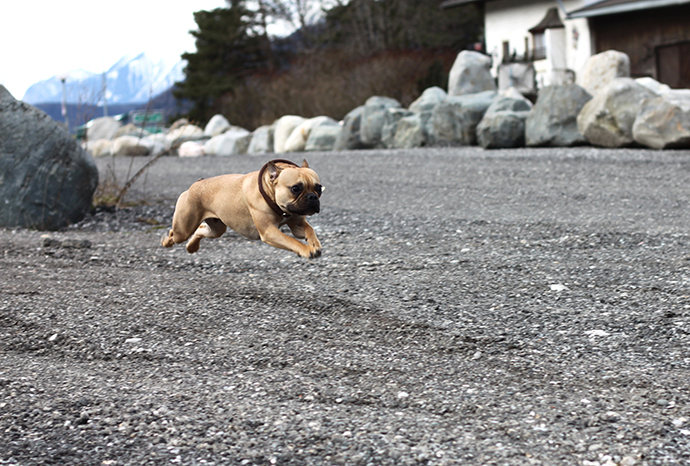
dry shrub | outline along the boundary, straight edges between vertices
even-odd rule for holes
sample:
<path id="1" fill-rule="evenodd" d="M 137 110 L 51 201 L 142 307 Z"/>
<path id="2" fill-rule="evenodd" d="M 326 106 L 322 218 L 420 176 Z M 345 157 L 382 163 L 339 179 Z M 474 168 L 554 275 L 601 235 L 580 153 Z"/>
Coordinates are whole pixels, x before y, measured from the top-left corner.
<path id="1" fill-rule="evenodd" d="M 270 124 L 281 116 L 293 114 L 308 118 L 321 115 L 326 115 L 340 120 L 351 110 L 362 104 L 370 97 L 375 95 L 393 97 L 406 107 L 421 94 L 420 83 L 429 83 L 429 75 L 435 66 L 441 65 L 444 73 L 448 72 L 456 55 L 455 51 L 435 51 L 421 50 L 386 52 L 370 57 L 353 60 L 343 53 L 335 51 L 320 51 L 301 58 L 292 64 L 289 71 L 274 75 L 259 75 L 248 78 L 234 94 L 225 96 L 221 103 L 222 113 L 233 124 L 252 129 L 265 124 Z"/>

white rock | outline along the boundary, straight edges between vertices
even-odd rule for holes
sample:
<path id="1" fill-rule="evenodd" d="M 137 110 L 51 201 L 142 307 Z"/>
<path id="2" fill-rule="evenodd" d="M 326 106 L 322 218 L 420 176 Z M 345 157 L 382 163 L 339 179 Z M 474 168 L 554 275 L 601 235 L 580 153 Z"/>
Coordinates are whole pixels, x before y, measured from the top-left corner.
<path id="1" fill-rule="evenodd" d="M 130 156 L 137 155 L 148 155 L 148 149 L 144 146 L 140 144 L 141 138 L 129 135 L 121 136 L 112 141 L 113 142 L 111 150 L 112 154 L 117 156 L 122 155 Z"/>
<path id="2" fill-rule="evenodd" d="M 204 145 L 204 152 L 206 155 L 227 156 L 240 153 L 241 151 L 238 142 L 244 137 L 250 134 L 250 132 L 243 128 L 233 127 L 223 133 L 209 139 Z"/>
<path id="3" fill-rule="evenodd" d="M 86 150 L 91 153 L 92 157 L 100 157 L 107 156 L 111 155 L 113 142 L 109 140 L 105 139 L 99 139 L 94 141 L 90 140 L 86 142 Z"/>
<path id="4" fill-rule="evenodd" d="M 87 136 L 88 140 L 94 140 L 104 139 L 109 140 L 113 138 L 122 125 L 120 122 L 111 117 L 101 117 L 93 120 L 87 130 Z"/>
<path id="5" fill-rule="evenodd" d="M 671 88 L 667 85 L 661 83 L 650 77 L 644 77 L 635 79 L 637 83 L 649 89 L 659 95 L 665 94 L 671 91 Z"/>
<path id="6" fill-rule="evenodd" d="M 587 60 L 582 70 L 578 73 L 577 84 L 583 88 L 593 96 L 609 84 L 613 79 L 621 77 L 630 77 L 630 60 L 626 53 L 610 50 L 592 56 Z"/>
<path id="7" fill-rule="evenodd" d="M 181 157 L 199 157 L 205 155 L 204 149 L 204 145 L 198 142 L 192 141 L 187 141 L 182 143 L 178 149 L 178 155 Z"/>
<path id="8" fill-rule="evenodd" d="M 300 116 L 292 115 L 287 115 L 280 118 L 275 122 L 274 139 L 274 152 L 277 154 L 286 152 L 285 147 L 287 140 L 295 129 L 307 119 Z"/>
<path id="9" fill-rule="evenodd" d="M 590 337 L 603 337 L 610 336 L 610 334 L 603 330 L 598 329 L 594 330 L 589 330 L 584 333 Z"/>
<path id="10" fill-rule="evenodd" d="M 149 155 L 158 155 L 168 149 L 169 147 L 165 134 L 161 133 L 157 133 L 145 137 L 141 139 L 139 144 L 147 148 L 149 152 Z"/>
<path id="11" fill-rule="evenodd" d="M 176 128 L 171 130 L 167 133 L 166 138 L 169 145 L 179 144 L 185 141 L 190 140 L 196 140 L 200 139 L 204 137 L 204 133 L 202 129 L 196 125 L 190 124 L 184 124 Z"/>
<path id="12" fill-rule="evenodd" d="M 306 144 L 312 129 L 321 126 L 338 126 L 338 122 L 331 118 L 326 116 L 320 116 L 308 119 L 299 124 L 292 132 L 286 141 L 284 147 L 284 152 L 300 152 L 305 150 Z"/>
<path id="13" fill-rule="evenodd" d="M 570 289 L 566 286 L 562 284 L 551 284 L 550 286 L 549 284 L 551 292 L 552 291 L 559 291 L 557 292 L 568 290 Z"/>
<path id="14" fill-rule="evenodd" d="M 212 117 L 207 124 L 204 129 L 204 135 L 210 137 L 217 136 L 223 133 L 228 130 L 231 126 L 227 119 L 223 115 L 217 114 Z"/>

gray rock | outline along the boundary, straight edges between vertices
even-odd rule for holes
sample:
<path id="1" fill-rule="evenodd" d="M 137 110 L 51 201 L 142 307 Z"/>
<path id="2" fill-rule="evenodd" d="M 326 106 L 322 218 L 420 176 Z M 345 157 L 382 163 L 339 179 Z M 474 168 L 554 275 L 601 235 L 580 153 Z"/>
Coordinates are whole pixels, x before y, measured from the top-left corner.
<path id="1" fill-rule="evenodd" d="M 640 144 L 654 149 L 690 148 L 690 95 L 686 96 L 676 91 L 672 91 L 662 96 L 647 99 L 643 102 L 641 110 L 634 123 L 632 131 L 634 140 Z"/>
<path id="2" fill-rule="evenodd" d="M 394 146 L 395 137 L 400 119 L 412 115 L 412 112 L 403 108 L 388 108 L 384 114 L 383 119 L 384 121 L 381 136 L 381 142 L 384 147 L 388 148 Z"/>
<path id="3" fill-rule="evenodd" d="M 343 125 L 334 146 L 334 150 L 349 150 L 362 149 L 367 147 L 361 140 L 360 132 L 362 117 L 365 106 L 359 106 L 348 113 L 343 120 Z"/>
<path id="4" fill-rule="evenodd" d="M 586 140 L 577 127 L 577 116 L 588 101 L 593 97 L 581 87 L 575 84 L 568 85 L 559 85 L 547 86 L 540 91 L 537 101 L 526 121 L 525 132 L 526 146 L 535 146 L 567 147 L 586 144 Z"/>
<path id="5" fill-rule="evenodd" d="M 0 198 L 4 202 L 0 211 L 0 227 L 22 227 L 43 230 L 56 230 L 81 220 L 91 208 L 93 194 L 98 184 L 98 171 L 93 159 L 60 125 L 37 108 L 14 99 L 6 89 L 0 85 Z"/>
<path id="6" fill-rule="evenodd" d="M 341 128 L 339 124 L 333 126 L 328 125 L 322 126 L 314 127 L 309 134 L 305 147 L 305 151 L 329 151 L 333 150 L 336 141 L 341 132 Z"/>
<path id="7" fill-rule="evenodd" d="M 448 92 L 449 96 L 455 96 L 496 90 L 496 83 L 490 72 L 492 62 L 490 57 L 481 53 L 472 51 L 462 51 L 458 55 L 450 71 L 449 77 Z"/>
<path id="8" fill-rule="evenodd" d="M 487 112 L 480 123 L 477 128 L 477 139 L 480 146 L 486 149 L 523 147 L 525 144 L 525 122 L 529 114 L 527 111 L 519 111 L 503 110 L 501 111 Z"/>
<path id="9" fill-rule="evenodd" d="M 632 128 L 641 106 L 643 100 L 657 96 L 653 91 L 629 78 L 617 78 L 613 80 L 588 102 L 583 107 L 577 118 L 578 130 L 587 140 L 591 144 L 599 146 L 614 148 L 634 145 Z"/>
<path id="10" fill-rule="evenodd" d="M 392 146 L 394 148 L 407 148 L 420 147 L 426 145 L 428 142 L 428 135 L 425 129 L 425 122 L 421 115 L 417 114 L 413 114 L 399 119 L 396 131 Z"/>
<path id="11" fill-rule="evenodd" d="M 273 137 L 274 125 L 264 125 L 254 130 L 252 134 L 251 141 L 247 149 L 247 154 L 261 154 L 273 152 Z"/>
<path id="12" fill-rule="evenodd" d="M 362 115 L 360 136 L 363 144 L 370 148 L 379 148 L 384 147 L 382 143 L 382 131 L 385 121 L 384 115 L 389 108 L 400 108 L 401 106 L 397 100 L 387 97 L 373 96 L 366 101 Z"/>
<path id="13" fill-rule="evenodd" d="M 432 87 L 426 89 L 419 98 L 412 103 L 409 107 L 409 110 L 415 113 L 431 112 L 436 105 L 447 98 L 448 94 L 444 90 L 439 87 Z"/>
<path id="14" fill-rule="evenodd" d="M 578 75 L 577 84 L 583 88 L 593 96 L 609 84 L 613 79 L 623 77 L 630 77 L 630 58 L 624 53 L 613 50 L 609 50 L 592 56 L 587 60 L 582 70 Z"/>
<path id="15" fill-rule="evenodd" d="M 476 132 L 477 127 L 496 96 L 496 91 L 488 91 L 479 93 L 461 96 L 450 96 L 436 105 L 433 110 L 431 120 L 431 139 L 436 144 L 474 145 L 477 143 Z"/>
<path id="16" fill-rule="evenodd" d="M 101 139 L 109 140 L 115 137 L 115 135 L 121 127 L 122 125 L 119 121 L 112 117 L 101 117 L 93 120 L 87 130 L 87 139 L 90 141 L 95 141 Z"/>
<path id="17" fill-rule="evenodd" d="M 532 108 L 531 103 L 527 99 L 502 96 L 499 96 L 494 99 L 486 111 L 486 114 L 505 111 L 521 112 L 525 111 L 529 112 Z"/>
<path id="18" fill-rule="evenodd" d="M 227 156 L 246 153 L 249 143 L 246 138 L 252 133 L 243 128 L 237 127 L 230 127 L 230 128 L 205 142 L 204 147 L 205 155 Z"/>

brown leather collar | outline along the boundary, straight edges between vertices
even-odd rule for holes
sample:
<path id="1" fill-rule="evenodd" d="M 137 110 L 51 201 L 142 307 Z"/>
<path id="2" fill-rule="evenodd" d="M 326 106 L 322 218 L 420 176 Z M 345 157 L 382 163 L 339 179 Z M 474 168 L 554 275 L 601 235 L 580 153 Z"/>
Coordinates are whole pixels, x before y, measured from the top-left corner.
<path id="1" fill-rule="evenodd" d="M 263 183 L 263 177 L 266 169 L 271 162 L 276 163 L 280 163 L 287 164 L 293 166 L 298 167 L 298 165 L 288 160 L 282 159 L 275 159 L 266 163 L 260 170 L 258 176 L 258 187 L 260 192 L 262 196 L 269 206 L 275 213 L 281 217 L 286 218 L 291 216 L 292 214 L 284 211 L 276 204 L 274 200 L 269 197 L 265 190 Z"/>

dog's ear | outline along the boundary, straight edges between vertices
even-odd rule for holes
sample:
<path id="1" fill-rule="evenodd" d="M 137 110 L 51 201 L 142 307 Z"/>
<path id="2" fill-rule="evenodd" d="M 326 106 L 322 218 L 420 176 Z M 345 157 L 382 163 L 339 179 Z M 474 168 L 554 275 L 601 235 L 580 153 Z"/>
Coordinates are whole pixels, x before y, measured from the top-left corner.
<path id="1" fill-rule="evenodd" d="M 281 170 L 273 161 L 272 161 L 267 164 L 267 172 L 269 175 L 271 183 L 272 182 L 274 182 L 280 174 Z"/>
<path id="2" fill-rule="evenodd" d="M 305 160 L 307 159 L 303 159 L 303 162 L 301 168 L 309 168 L 309 165 L 307 161 Z"/>

